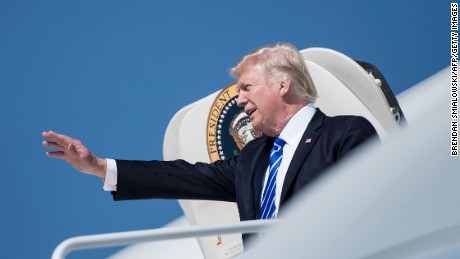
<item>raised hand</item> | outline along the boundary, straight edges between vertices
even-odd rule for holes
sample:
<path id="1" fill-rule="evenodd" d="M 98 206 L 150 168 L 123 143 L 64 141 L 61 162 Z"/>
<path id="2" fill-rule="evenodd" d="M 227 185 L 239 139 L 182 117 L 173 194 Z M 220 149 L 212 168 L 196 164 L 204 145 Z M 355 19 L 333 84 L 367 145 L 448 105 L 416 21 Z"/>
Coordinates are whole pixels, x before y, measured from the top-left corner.
<path id="1" fill-rule="evenodd" d="M 105 179 L 107 165 L 105 159 L 100 159 L 95 156 L 83 145 L 81 141 L 72 138 L 65 135 L 56 133 L 57 132 L 50 131 L 46 132 L 42 132 L 42 136 L 49 140 L 41 142 L 45 147 L 54 149 L 57 151 L 52 151 L 46 152 L 47 156 L 51 157 L 64 159 L 66 161 L 79 171 L 85 173 L 95 175 Z"/>

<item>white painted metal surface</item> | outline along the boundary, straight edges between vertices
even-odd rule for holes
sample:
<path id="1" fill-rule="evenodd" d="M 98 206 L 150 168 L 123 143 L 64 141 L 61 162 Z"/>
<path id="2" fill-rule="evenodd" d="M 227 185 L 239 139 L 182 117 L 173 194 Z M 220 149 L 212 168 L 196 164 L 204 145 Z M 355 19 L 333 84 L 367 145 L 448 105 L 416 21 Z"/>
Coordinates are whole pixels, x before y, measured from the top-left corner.
<path id="1" fill-rule="evenodd" d="M 131 244 L 149 241 L 186 238 L 193 237 L 197 237 L 221 234 L 238 233 L 255 233 L 264 232 L 278 222 L 275 220 L 267 220 L 265 221 L 255 220 L 253 221 L 248 221 L 232 224 L 213 226 L 194 226 L 183 228 L 165 228 L 149 230 L 132 231 L 94 235 L 81 236 L 68 239 L 59 244 L 52 254 L 52 259 L 63 259 L 69 252 L 82 249 L 114 246 Z"/>

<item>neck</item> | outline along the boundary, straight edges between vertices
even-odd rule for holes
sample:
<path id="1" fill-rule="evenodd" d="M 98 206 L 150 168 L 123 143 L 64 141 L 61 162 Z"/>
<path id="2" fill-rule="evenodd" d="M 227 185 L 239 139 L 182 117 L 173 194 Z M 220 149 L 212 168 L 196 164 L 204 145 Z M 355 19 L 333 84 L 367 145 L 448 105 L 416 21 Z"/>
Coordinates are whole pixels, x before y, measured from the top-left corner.
<path id="1" fill-rule="evenodd" d="M 269 131 L 271 132 L 265 132 L 265 134 L 272 137 L 276 137 L 280 135 L 281 132 L 287 124 L 292 117 L 306 105 L 309 103 L 305 102 L 304 103 L 300 103 L 293 105 L 287 105 L 281 109 L 279 110 L 278 114 L 274 117 L 276 121 L 274 123 L 275 126 Z"/>

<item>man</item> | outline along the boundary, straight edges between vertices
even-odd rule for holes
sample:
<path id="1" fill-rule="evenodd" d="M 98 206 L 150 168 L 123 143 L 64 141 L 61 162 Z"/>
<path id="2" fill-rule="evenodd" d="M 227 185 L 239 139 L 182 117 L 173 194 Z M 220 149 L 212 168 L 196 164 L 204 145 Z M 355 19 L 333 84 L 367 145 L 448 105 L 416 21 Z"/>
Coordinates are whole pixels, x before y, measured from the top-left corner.
<path id="1" fill-rule="evenodd" d="M 295 47 L 289 44 L 279 44 L 258 49 L 245 56 L 231 72 L 237 79 L 238 96 L 237 103 L 251 119 L 254 129 L 262 132 L 264 135 L 249 142 L 238 156 L 230 159 L 220 160 L 210 164 L 204 163 L 191 164 L 183 160 L 169 161 L 134 161 L 105 159 L 97 158 L 78 140 L 51 131 L 42 133 L 50 141 L 42 141 L 45 147 L 57 149 L 57 151 L 47 152 L 48 156 L 64 159 L 81 172 L 96 175 L 105 180 L 104 189 L 112 192 L 115 200 L 156 198 L 193 199 L 205 199 L 237 202 L 241 220 L 276 218 L 283 205 L 297 192 L 307 186 L 329 167 L 357 146 L 376 134 L 375 129 L 365 118 L 354 116 L 329 117 L 313 106 L 317 93 L 302 57 Z"/>

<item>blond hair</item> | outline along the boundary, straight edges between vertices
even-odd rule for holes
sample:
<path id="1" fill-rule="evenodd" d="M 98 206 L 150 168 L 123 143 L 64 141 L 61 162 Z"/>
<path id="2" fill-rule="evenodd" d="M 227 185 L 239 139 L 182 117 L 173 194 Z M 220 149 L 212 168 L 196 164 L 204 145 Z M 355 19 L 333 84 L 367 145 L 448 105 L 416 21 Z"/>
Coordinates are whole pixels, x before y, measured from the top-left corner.
<path id="1" fill-rule="evenodd" d="M 266 78 L 270 85 L 278 83 L 285 79 L 286 76 L 290 77 L 292 85 L 299 97 L 307 99 L 310 102 L 314 102 L 317 97 L 317 92 L 305 63 L 301 54 L 294 46 L 288 43 L 279 43 L 279 44 L 262 47 L 254 50 L 242 58 L 242 59 L 235 67 L 230 69 L 231 75 L 237 78 L 248 69 L 255 66 L 261 68 Z"/>

